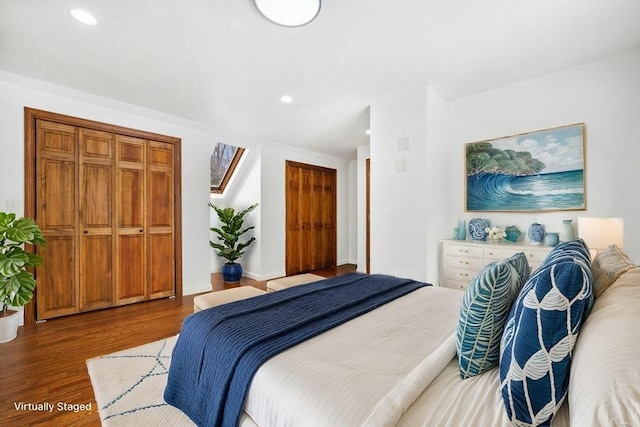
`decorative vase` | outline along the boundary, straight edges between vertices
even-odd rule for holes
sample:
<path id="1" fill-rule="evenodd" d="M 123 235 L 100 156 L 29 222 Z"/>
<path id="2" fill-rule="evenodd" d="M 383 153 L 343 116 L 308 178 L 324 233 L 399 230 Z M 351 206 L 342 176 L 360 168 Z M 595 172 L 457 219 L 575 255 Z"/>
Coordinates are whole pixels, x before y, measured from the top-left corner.
<path id="1" fill-rule="evenodd" d="M 236 283 L 240 281 L 243 272 L 241 264 L 237 263 L 225 263 L 222 268 L 222 273 L 223 279 L 225 283 Z"/>
<path id="2" fill-rule="evenodd" d="M 573 227 L 572 220 L 566 219 L 568 220 L 563 220 L 562 229 L 560 235 L 560 241 L 565 242 L 575 239 L 575 232 Z"/>
<path id="3" fill-rule="evenodd" d="M 520 230 L 516 227 L 516 226 L 512 225 L 511 226 L 507 226 L 505 230 L 506 235 L 505 239 L 510 242 L 517 242 L 518 239 L 521 234 Z"/>
<path id="4" fill-rule="evenodd" d="M 469 223 L 469 233 L 472 239 L 478 241 L 486 241 L 487 235 L 486 228 L 489 228 L 490 223 L 488 219 L 476 218 L 472 218 Z"/>
<path id="5" fill-rule="evenodd" d="M 545 245 L 553 247 L 554 246 L 558 245 L 559 241 L 560 241 L 559 236 L 559 234 L 555 232 L 550 232 L 545 235 L 544 239 Z"/>
<path id="6" fill-rule="evenodd" d="M 458 234 L 457 239 L 460 240 L 466 240 L 466 222 L 464 221 L 459 221 L 458 226 Z"/>
<path id="7" fill-rule="evenodd" d="M 544 238 L 545 233 L 543 225 L 536 223 L 532 223 L 528 230 L 528 236 L 530 243 L 536 245 L 541 244 Z"/>

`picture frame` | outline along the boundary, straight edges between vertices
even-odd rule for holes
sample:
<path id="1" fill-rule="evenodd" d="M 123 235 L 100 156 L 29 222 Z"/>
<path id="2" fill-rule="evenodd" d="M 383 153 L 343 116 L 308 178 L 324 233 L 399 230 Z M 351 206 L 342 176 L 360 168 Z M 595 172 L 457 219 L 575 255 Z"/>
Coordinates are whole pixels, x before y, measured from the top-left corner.
<path id="1" fill-rule="evenodd" d="M 585 123 L 578 123 L 569 125 L 465 144 L 465 211 L 472 212 L 509 211 L 507 212 L 535 211 L 586 210 L 585 161 Z"/>

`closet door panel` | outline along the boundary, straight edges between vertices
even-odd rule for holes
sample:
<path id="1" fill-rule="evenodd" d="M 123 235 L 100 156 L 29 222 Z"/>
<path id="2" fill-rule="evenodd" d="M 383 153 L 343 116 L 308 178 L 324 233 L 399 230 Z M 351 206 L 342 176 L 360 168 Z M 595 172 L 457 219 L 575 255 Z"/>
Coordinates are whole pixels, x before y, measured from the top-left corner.
<path id="1" fill-rule="evenodd" d="M 65 230 L 75 232 L 76 210 L 74 187 L 75 189 L 75 163 L 73 159 L 65 160 L 44 157 L 37 162 L 37 169 L 40 177 L 37 181 L 37 195 L 41 202 L 36 211 L 38 225 L 45 234 L 45 238 L 56 230 Z"/>
<path id="2" fill-rule="evenodd" d="M 72 234 L 66 236 L 58 234 L 46 236 L 47 245 L 40 247 L 39 254 L 47 261 L 37 268 L 37 279 L 38 283 L 36 295 L 37 311 L 36 315 L 39 320 L 76 313 L 78 312 L 78 294 L 76 277 L 75 238 Z"/>
<path id="3" fill-rule="evenodd" d="M 53 317 L 76 313 L 79 309 L 77 262 L 77 216 L 76 165 L 76 127 L 40 120 L 36 120 L 36 134 L 35 148 L 36 157 L 35 166 L 35 197 L 39 202 L 35 207 L 35 219 L 42 231 L 47 245 L 37 247 L 37 253 L 45 259 L 44 263 L 36 268 L 38 286 L 36 290 L 36 318 L 41 320 Z"/>
<path id="4" fill-rule="evenodd" d="M 82 258 L 80 277 L 81 284 L 80 289 L 80 311 L 86 311 L 114 306 L 113 269 L 113 240 L 111 235 L 95 235 L 87 234 L 82 237 L 82 242 L 81 246 Z"/>
<path id="5" fill-rule="evenodd" d="M 117 244 L 116 258 L 117 286 L 116 297 L 118 306 L 148 299 L 147 266 L 146 258 L 147 244 L 147 226 L 145 216 L 146 205 L 145 186 L 146 149 L 147 145 L 146 140 L 120 135 L 116 135 L 116 164 L 117 174 L 116 178 Z"/>
<path id="6" fill-rule="evenodd" d="M 149 271 L 150 295 L 151 299 L 174 295 L 174 276 L 175 278 L 174 264 L 166 261 L 174 258 L 173 234 L 159 232 L 157 233 L 151 233 L 149 241 L 151 250 L 149 251 L 150 267 Z"/>
<path id="7" fill-rule="evenodd" d="M 175 258 L 174 198 L 175 192 L 173 185 L 174 181 L 174 145 L 155 141 L 148 141 L 148 170 L 147 174 L 148 186 L 147 192 L 148 202 L 147 216 L 148 226 L 148 277 L 149 299 L 171 296 L 175 294 L 175 263 L 166 262 Z"/>
<path id="8" fill-rule="evenodd" d="M 113 145 L 114 137 L 113 133 L 79 128 L 79 174 L 80 202 L 79 223 L 81 231 L 80 237 L 80 311 L 85 311 L 113 306 L 115 301 L 114 272 L 114 259 L 113 194 L 114 188 L 113 165 Z"/>
<path id="9" fill-rule="evenodd" d="M 119 235 L 118 260 L 118 304 L 121 305 L 146 300 L 148 294 L 145 267 L 145 237 L 143 233 L 138 234 L 124 235 Z"/>

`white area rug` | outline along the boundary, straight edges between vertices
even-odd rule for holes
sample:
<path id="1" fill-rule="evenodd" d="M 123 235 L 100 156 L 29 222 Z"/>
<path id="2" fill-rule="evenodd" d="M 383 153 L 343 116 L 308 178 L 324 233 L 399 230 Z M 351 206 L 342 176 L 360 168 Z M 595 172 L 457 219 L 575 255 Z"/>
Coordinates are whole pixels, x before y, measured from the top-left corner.
<path id="1" fill-rule="evenodd" d="M 172 351 L 177 337 L 169 338 L 107 355 L 87 360 L 87 365 L 98 407 L 101 421 L 103 426 L 191 426 L 196 425 L 180 411 L 164 402 L 163 395 L 167 380 Z"/>

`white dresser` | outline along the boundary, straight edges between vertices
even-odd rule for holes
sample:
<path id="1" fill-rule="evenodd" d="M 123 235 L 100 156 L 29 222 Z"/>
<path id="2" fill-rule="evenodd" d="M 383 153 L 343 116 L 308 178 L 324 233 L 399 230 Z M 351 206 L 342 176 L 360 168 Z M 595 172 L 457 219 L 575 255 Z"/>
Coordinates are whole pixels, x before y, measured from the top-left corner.
<path id="1" fill-rule="evenodd" d="M 442 253 L 441 286 L 464 290 L 481 269 L 486 265 L 497 260 L 509 257 L 519 252 L 524 252 L 533 272 L 537 269 L 552 248 L 544 245 L 532 245 L 524 243 L 490 243 L 467 240 L 442 240 Z"/>

